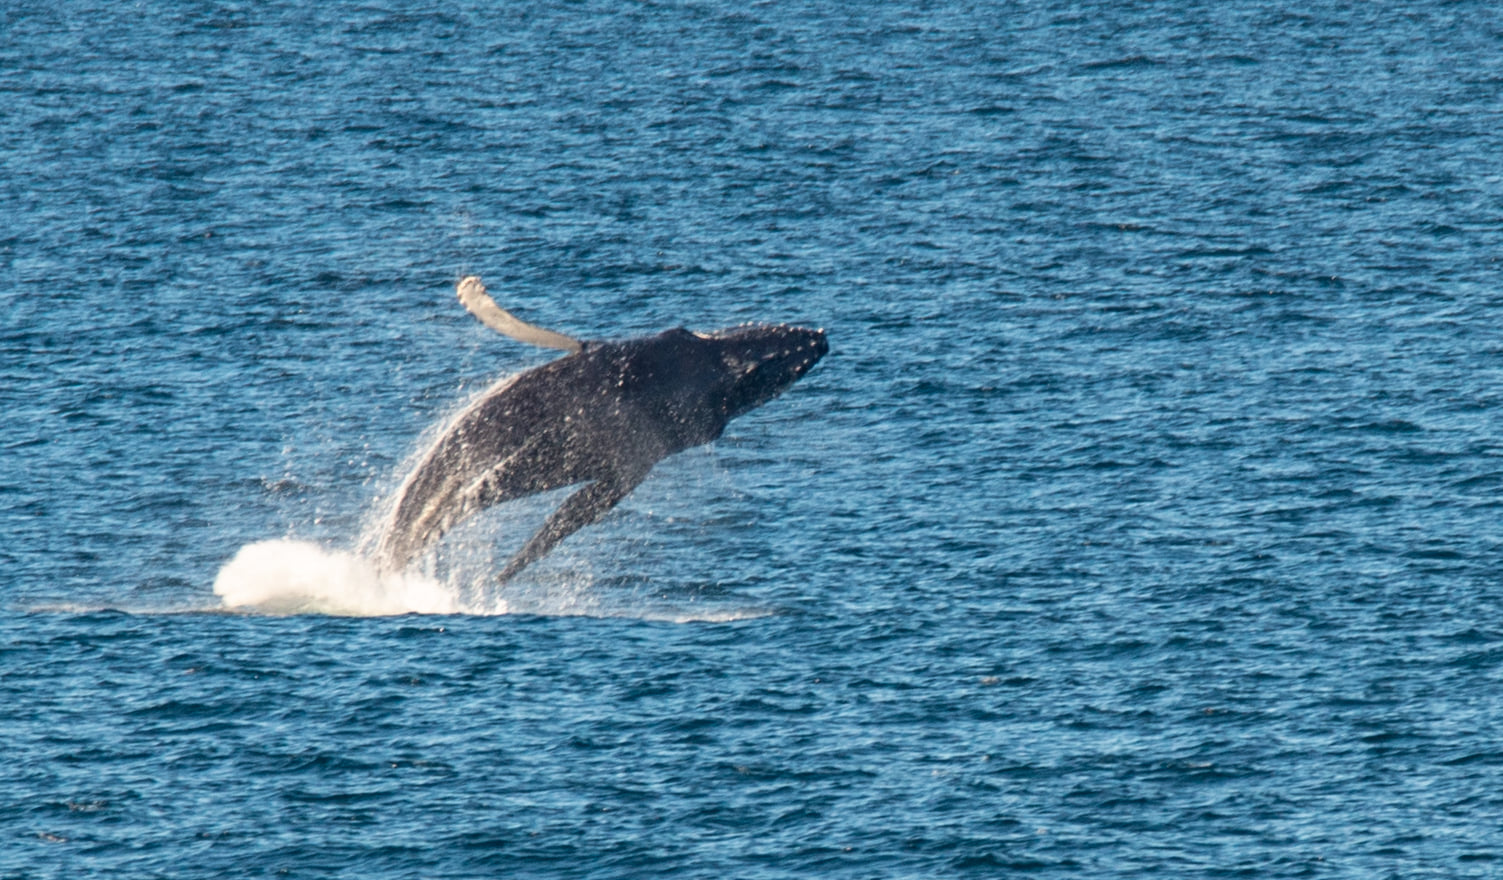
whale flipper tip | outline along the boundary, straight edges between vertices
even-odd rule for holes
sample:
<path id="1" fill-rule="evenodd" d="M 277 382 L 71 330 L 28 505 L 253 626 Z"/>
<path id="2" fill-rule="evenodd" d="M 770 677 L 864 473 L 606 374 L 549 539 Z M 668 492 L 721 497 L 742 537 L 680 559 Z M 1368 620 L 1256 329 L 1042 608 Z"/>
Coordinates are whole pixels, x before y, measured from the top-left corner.
<path id="1" fill-rule="evenodd" d="M 522 342 L 542 347 L 558 349 L 573 353 L 581 351 L 582 345 L 578 340 L 566 335 L 528 324 L 500 307 L 488 293 L 479 276 L 470 275 L 462 278 L 456 288 L 458 299 L 467 310 L 489 328 Z"/>

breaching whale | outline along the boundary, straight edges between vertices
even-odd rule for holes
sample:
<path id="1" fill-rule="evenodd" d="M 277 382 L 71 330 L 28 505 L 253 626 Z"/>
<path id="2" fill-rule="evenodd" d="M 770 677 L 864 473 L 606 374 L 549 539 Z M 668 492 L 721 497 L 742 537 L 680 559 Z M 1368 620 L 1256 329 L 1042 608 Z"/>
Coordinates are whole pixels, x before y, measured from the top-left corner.
<path id="1" fill-rule="evenodd" d="M 824 331 L 781 325 L 747 325 L 706 334 L 676 328 L 651 336 L 618 341 L 583 341 L 525 323 L 498 307 L 475 275 L 459 282 L 458 298 L 472 314 L 491 328 L 526 343 L 568 351 L 568 355 L 503 381 L 454 419 L 403 483 L 376 552 L 379 565 L 391 570 L 403 570 L 456 524 L 493 505 L 535 493 L 583 483 L 582 487 L 567 497 L 501 571 L 500 580 L 507 581 L 575 531 L 597 520 L 631 492 L 658 461 L 676 452 L 717 439 L 730 420 L 774 398 L 804 375 L 829 350 Z"/>

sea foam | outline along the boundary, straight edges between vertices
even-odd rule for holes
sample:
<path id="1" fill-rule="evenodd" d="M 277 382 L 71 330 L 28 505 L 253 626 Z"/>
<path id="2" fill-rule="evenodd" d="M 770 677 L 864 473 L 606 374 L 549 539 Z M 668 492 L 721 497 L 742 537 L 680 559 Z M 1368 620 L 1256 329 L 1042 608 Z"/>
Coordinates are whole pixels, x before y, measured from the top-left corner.
<path id="1" fill-rule="evenodd" d="M 691 600 L 676 602 L 634 594 L 605 595 L 592 587 L 592 578 L 579 572 L 553 574 L 511 587 L 505 599 L 478 585 L 488 578 L 470 571 L 441 580 L 419 572 L 393 573 L 379 570 L 372 560 L 347 550 L 331 549 L 306 541 L 285 539 L 256 542 L 243 547 L 219 570 L 212 589 L 226 610 L 273 615 L 310 614 L 368 617 L 423 614 L 582 616 L 631 618 L 682 623 L 698 622 L 721 623 L 767 616 L 770 610 L 754 607 L 701 606 Z"/>
<path id="2" fill-rule="evenodd" d="M 480 609 L 464 607 L 452 588 L 423 574 L 381 572 L 372 561 L 347 551 L 330 549 L 302 540 L 269 540 L 246 545 L 218 572 L 212 589 L 226 607 L 275 614 L 307 613 L 358 616 L 475 613 Z"/>

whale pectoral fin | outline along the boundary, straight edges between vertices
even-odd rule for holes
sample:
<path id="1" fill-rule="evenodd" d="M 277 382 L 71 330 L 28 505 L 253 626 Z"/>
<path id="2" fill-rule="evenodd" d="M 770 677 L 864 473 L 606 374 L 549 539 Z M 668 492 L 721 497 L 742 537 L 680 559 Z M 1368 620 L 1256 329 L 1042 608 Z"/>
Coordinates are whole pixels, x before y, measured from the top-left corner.
<path id="1" fill-rule="evenodd" d="M 478 276 L 467 276 L 460 281 L 457 287 L 458 298 L 467 310 L 489 328 L 522 342 L 536 346 L 559 349 L 573 353 L 581 350 L 581 343 L 571 337 L 526 323 L 498 306 L 486 290 Z"/>
<path id="2" fill-rule="evenodd" d="M 570 495 L 547 519 L 541 528 L 510 561 L 498 577 L 503 584 L 527 566 L 547 553 L 558 543 L 579 529 L 594 522 L 616 505 L 640 483 L 642 475 L 628 478 L 606 478 L 591 483 Z"/>
<path id="3" fill-rule="evenodd" d="M 404 482 L 376 551 L 379 564 L 392 571 L 402 570 L 453 527 L 493 505 L 556 486 L 540 486 L 525 478 L 537 470 L 536 452 L 545 443 L 541 436 L 530 437 L 485 470 L 466 466 L 471 462 L 464 454 L 463 441 L 452 434 L 435 444 L 428 457 Z"/>

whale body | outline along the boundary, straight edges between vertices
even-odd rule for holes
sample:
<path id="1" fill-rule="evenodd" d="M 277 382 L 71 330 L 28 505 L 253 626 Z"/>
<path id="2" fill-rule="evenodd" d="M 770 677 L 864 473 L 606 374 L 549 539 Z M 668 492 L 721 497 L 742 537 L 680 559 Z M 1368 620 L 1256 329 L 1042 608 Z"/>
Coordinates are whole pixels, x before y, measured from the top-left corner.
<path id="1" fill-rule="evenodd" d="M 474 275 L 459 283 L 460 300 L 486 325 L 529 343 L 559 348 L 570 354 L 499 383 L 452 422 L 404 482 L 376 551 L 380 566 L 402 570 L 460 522 L 493 505 L 535 493 L 579 484 L 498 575 L 505 582 L 578 529 L 599 519 L 637 486 L 657 462 L 676 452 L 717 439 L 729 421 L 777 396 L 809 371 L 829 350 L 824 331 L 783 325 L 747 325 L 703 334 L 676 327 L 655 335 L 619 341 L 583 341 L 528 325 L 496 306 Z"/>

